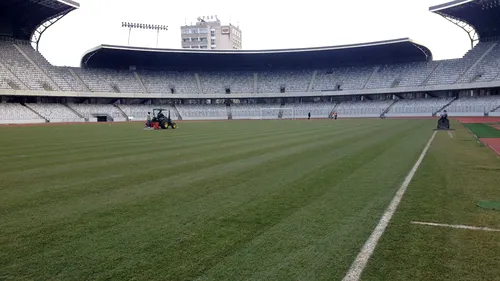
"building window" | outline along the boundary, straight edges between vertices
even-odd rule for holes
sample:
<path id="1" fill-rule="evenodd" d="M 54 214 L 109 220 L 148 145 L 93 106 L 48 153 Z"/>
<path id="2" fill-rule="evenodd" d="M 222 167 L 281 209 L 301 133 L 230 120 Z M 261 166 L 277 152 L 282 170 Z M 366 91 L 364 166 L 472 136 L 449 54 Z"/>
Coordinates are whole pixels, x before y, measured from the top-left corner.
<path id="1" fill-rule="evenodd" d="M 215 39 L 211 39 L 211 45 L 215 45 L 216 44 L 216 40 Z"/>
<path id="2" fill-rule="evenodd" d="M 211 32 L 211 37 L 215 37 L 215 32 L 213 29 Z"/>
<path id="3" fill-rule="evenodd" d="M 207 40 L 207 38 L 205 37 L 203 37 L 201 38 L 200 39 L 201 42 L 206 42 Z"/>

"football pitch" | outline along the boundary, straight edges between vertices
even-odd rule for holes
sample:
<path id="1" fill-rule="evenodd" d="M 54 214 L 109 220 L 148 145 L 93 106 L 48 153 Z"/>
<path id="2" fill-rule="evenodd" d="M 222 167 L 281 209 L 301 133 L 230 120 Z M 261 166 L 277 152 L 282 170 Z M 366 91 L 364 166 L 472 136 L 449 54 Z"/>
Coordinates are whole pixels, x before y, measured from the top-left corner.
<path id="1" fill-rule="evenodd" d="M 181 122 L 177 130 L 146 131 L 137 123 L 0 127 L 0 280 L 318 280 L 343 280 L 434 133 L 435 120 L 360 120 L 316 120 L 205 122 Z M 500 201 L 500 157 L 489 149 L 479 144 L 471 133 L 461 124 L 452 121 L 453 132 L 437 132 L 390 222 L 382 235 L 362 272 L 361 280 L 500 280 L 500 211 L 481 209 L 476 204 L 481 200 Z M 452 228 L 455 226 L 486 227 L 490 229 Z"/>

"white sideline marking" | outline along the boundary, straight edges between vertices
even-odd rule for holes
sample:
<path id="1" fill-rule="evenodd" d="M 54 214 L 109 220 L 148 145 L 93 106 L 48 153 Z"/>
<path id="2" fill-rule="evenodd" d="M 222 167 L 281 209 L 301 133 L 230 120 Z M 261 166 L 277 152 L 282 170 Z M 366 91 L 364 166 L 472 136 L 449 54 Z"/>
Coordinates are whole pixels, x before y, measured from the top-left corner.
<path id="1" fill-rule="evenodd" d="M 409 184 L 424 158 L 437 132 L 435 130 L 412 169 L 410 171 L 381 218 L 379 222 L 357 256 L 342 281 L 356 281 L 360 279 L 362 272 L 366 266 L 380 238 L 384 232 L 396 210 Z"/>
<path id="2" fill-rule="evenodd" d="M 452 133 L 449 131 L 448 132 L 448 133 L 451 139 L 453 139 L 454 138 Z"/>
<path id="3" fill-rule="evenodd" d="M 410 223 L 418 225 L 434 226 L 439 227 L 445 227 L 458 229 L 477 230 L 483 231 L 500 232 L 500 229 L 494 229 L 486 227 L 480 227 L 463 225 L 459 225 L 443 224 L 439 223 L 425 222 L 413 221 Z"/>

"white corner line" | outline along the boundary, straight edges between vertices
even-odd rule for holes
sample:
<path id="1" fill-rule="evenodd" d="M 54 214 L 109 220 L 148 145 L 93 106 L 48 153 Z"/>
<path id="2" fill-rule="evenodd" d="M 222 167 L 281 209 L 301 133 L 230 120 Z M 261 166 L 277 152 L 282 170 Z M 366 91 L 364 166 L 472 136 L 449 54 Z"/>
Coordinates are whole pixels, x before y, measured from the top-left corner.
<path id="1" fill-rule="evenodd" d="M 459 229 L 474 230 L 485 231 L 496 232 L 500 232 L 500 229 L 496 229 L 485 227 L 478 227 L 474 226 L 460 225 L 444 224 L 438 223 L 426 222 L 412 221 L 411 224 L 422 225 L 428 226 L 443 227 Z"/>
<path id="2" fill-rule="evenodd" d="M 380 238 L 383 234 L 396 210 L 408 186 L 424 158 L 437 132 L 436 130 L 434 132 L 423 150 L 420 156 L 408 174 L 384 213 L 379 222 L 362 248 L 343 279 L 343 281 L 360 281 L 361 275 L 376 247 Z"/>

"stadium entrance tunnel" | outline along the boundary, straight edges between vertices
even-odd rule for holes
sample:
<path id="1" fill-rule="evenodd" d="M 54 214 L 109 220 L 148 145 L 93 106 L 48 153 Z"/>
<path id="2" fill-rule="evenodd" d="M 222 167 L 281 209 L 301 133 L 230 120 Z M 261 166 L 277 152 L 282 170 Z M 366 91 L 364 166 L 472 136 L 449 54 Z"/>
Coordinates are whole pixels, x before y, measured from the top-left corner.
<path id="1" fill-rule="evenodd" d="M 113 120 L 113 119 L 106 115 L 96 115 L 95 117 L 97 120 L 97 122 L 112 122 Z"/>

